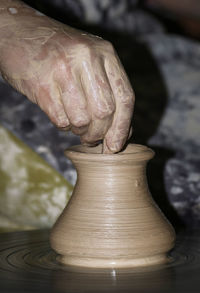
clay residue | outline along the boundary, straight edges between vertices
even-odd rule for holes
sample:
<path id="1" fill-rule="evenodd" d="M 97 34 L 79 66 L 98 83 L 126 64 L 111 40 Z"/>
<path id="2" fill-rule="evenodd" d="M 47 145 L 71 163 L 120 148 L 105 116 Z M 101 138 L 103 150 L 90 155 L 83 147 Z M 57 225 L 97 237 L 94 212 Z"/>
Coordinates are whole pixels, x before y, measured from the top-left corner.
<path id="1" fill-rule="evenodd" d="M 18 12 L 17 8 L 11 7 L 9 7 L 8 10 L 11 14 L 17 14 Z"/>

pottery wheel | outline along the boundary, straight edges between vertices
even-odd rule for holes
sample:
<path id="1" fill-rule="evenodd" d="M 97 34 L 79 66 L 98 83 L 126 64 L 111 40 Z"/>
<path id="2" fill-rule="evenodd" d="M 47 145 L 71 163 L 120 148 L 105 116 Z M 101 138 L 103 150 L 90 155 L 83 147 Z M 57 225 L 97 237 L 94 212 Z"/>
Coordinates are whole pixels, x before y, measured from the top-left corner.
<path id="1" fill-rule="evenodd" d="M 180 233 L 177 238 L 177 242 L 175 248 L 170 254 L 170 263 L 163 266 L 154 266 L 150 267 L 124 271 L 117 271 L 113 269 L 112 271 L 75 271 L 71 268 L 66 268 L 58 264 L 56 260 L 56 255 L 51 249 L 48 241 L 49 233 L 46 229 L 38 231 L 6 233 L 0 235 L 0 292 L 4 293 L 29 292 L 47 292 L 64 293 L 111 292 L 135 292 L 140 293 L 145 292 L 200 292 L 200 231 L 193 231 Z"/>

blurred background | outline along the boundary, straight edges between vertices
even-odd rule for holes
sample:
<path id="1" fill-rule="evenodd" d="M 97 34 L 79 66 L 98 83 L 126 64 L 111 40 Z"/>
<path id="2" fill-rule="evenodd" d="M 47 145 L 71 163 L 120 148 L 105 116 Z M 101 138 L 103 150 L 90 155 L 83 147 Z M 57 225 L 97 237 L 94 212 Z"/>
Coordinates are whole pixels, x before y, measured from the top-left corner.
<path id="1" fill-rule="evenodd" d="M 148 145 L 157 152 L 155 157 L 148 166 L 148 177 L 150 190 L 157 203 L 177 230 L 183 227 L 196 228 L 200 223 L 200 41 L 200 2 L 196 0 L 142 0 L 34 0 L 26 0 L 25 2 L 40 11 L 67 24 L 103 37 L 112 42 L 124 66 L 136 94 L 136 102 L 133 120 L 133 135 L 130 142 Z M 70 161 L 66 159 L 63 153 L 66 148 L 79 142 L 79 138 L 71 133 L 62 132 L 56 129 L 46 116 L 39 108 L 13 89 L 0 78 L 0 232 L 8 231 L 45 228 L 51 227 L 63 209 L 69 199 L 76 180 L 76 173 Z"/>

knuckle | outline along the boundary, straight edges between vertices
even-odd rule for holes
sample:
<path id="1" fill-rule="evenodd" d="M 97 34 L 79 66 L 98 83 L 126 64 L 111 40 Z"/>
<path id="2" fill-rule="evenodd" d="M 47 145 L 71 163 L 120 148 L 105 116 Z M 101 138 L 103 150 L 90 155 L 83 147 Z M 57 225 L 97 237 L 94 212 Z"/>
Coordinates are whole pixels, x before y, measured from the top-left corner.
<path id="1" fill-rule="evenodd" d="M 53 101 L 49 98 L 44 96 L 38 95 L 37 94 L 36 101 L 36 102 L 43 112 L 46 113 L 46 114 L 54 125 L 59 128 L 64 128 L 68 126 L 69 126 L 69 121 L 65 112 L 64 113 L 64 109 L 55 101 Z"/>
<path id="2" fill-rule="evenodd" d="M 102 120 L 109 117 L 113 115 L 115 111 L 115 107 L 114 103 L 106 103 L 104 104 L 103 104 L 95 109 L 94 113 L 96 118 L 100 119 L 101 120 Z"/>
<path id="3" fill-rule="evenodd" d="M 90 57 L 91 51 L 91 46 L 90 48 L 89 44 L 79 44 L 78 49 L 81 54 L 82 59 L 88 59 Z"/>
<path id="4" fill-rule="evenodd" d="M 57 119 L 53 120 L 55 119 L 51 119 L 54 124 L 59 128 L 67 128 L 65 127 L 69 126 L 69 123 L 65 120 L 61 120 Z"/>
<path id="5" fill-rule="evenodd" d="M 69 126 L 69 122 L 66 115 L 63 111 L 53 110 L 52 112 L 52 109 L 46 109 L 46 111 L 45 111 L 49 117 L 52 122 L 59 128 L 64 128 L 68 126 Z"/>
<path id="6" fill-rule="evenodd" d="M 107 50 L 115 52 L 114 51 L 114 49 L 113 45 L 110 41 L 104 40 L 102 41 L 104 46 Z"/>
<path id="7" fill-rule="evenodd" d="M 69 126 L 69 122 L 66 115 L 62 112 L 57 111 L 47 108 L 43 107 L 43 109 L 42 109 L 47 115 L 53 124 L 57 126 L 56 127 L 60 128 L 64 128 L 68 126 Z"/>
<path id="8" fill-rule="evenodd" d="M 73 120 L 71 121 L 73 126 L 77 127 L 78 128 L 86 126 L 89 124 L 89 119 L 86 117 L 82 118 L 78 117 L 80 118 L 71 119 Z"/>
<path id="9" fill-rule="evenodd" d="M 95 114 L 96 118 L 97 118 L 101 120 L 102 120 L 112 115 L 114 111 L 110 110 L 102 111 L 104 110 L 96 110 Z"/>

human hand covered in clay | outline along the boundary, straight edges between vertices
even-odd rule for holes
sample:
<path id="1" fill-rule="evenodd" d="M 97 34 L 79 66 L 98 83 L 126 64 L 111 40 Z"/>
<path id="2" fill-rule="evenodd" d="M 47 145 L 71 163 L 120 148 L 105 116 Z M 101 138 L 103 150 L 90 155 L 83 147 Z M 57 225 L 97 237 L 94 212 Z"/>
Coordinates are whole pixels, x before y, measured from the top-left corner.
<path id="1" fill-rule="evenodd" d="M 56 126 L 63 129 L 70 129 L 74 133 L 80 136 L 82 144 L 93 144 L 102 139 L 104 140 L 104 152 L 119 152 L 126 141 L 129 134 L 134 102 L 134 94 L 126 74 L 111 44 L 103 39 L 69 27 L 43 15 L 19 1 L 13 0 L 0 0 L 0 70 L 4 78 L 16 89 L 25 95 L 33 102 L 38 104 Z"/>

